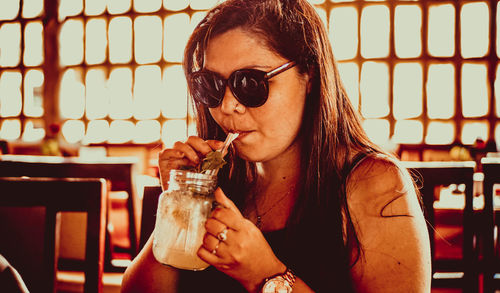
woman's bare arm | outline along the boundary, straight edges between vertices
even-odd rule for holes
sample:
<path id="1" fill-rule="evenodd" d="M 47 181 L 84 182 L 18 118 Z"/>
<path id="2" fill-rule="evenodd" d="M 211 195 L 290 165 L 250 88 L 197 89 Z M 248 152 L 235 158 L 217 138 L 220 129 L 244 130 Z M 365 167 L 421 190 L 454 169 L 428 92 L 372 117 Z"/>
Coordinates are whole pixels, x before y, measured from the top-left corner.
<path id="1" fill-rule="evenodd" d="M 431 268 L 430 245 L 426 223 L 412 182 L 408 172 L 399 168 L 395 163 L 385 159 L 370 159 L 365 160 L 353 173 L 348 182 L 347 200 L 349 209 L 360 244 L 361 252 L 357 261 L 351 272 L 357 292 L 409 292 L 426 293 L 430 292 Z"/>
<path id="2" fill-rule="evenodd" d="M 123 278 L 121 292 L 126 293 L 139 292 L 143 293 L 152 292 L 177 292 L 178 271 L 171 267 L 160 264 L 154 257 L 152 251 L 152 237 L 150 237 L 144 247 L 126 270 Z"/>

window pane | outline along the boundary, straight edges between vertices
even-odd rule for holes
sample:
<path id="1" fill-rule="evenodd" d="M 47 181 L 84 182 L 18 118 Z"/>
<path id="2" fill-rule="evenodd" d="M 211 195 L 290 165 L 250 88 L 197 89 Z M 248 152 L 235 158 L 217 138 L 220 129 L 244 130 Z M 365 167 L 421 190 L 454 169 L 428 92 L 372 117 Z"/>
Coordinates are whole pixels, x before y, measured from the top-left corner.
<path id="1" fill-rule="evenodd" d="M 30 117 L 40 117 L 44 114 L 43 103 L 43 90 L 44 76 L 42 70 L 30 70 L 26 72 L 24 82 L 24 99 L 23 112 L 25 116 Z"/>
<path id="2" fill-rule="evenodd" d="M 443 122 L 431 121 L 428 125 L 427 134 L 425 138 L 425 143 L 434 145 L 441 144 L 449 144 L 453 143 L 455 134 L 455 127 L 454 123 L 450 122 Z"/>
<path id="3" fill-rule="evenodd" d="M 357 10 L 353 7 L 345 7 L 335 8 L 331 10 L 329 26 L 329 34 L 335 56 L 338 60 L 352 59 L 357 55 L 358 43 L 358 15 Z"/>
<path id="4" fill-rule="evenodd" d="M 462 5 L 461 16 L 461 53 L 464 58 L 477 57 L 481 57 L 487 54 L 489 44 L 489 16 L 488 5 L 482 1 L 478 3 L 470 3 Z"/>
<path id="5" fill-rule="evenodd" d="M 107 33 L 106 20 L 102 18 L 93 18 L 88 21 L 86 25 L 85 42 L 85 58 L 87 64 L 97 64 L 102 63 L 106 60 L 107 38 Z"/>
<path id="6" fill-rule="evenodd" d="M 22 76 L 20 72 L 16 71 L 4 71 L 0 76 L 0 117 L 14 117 L 18 116 L 21 112 L 22 108 L 22 101 L 21 86 Z"/>
<path id="7" fill-rule="evenodd" d="M 25 121 L 25 124 L 22 136 L 22 140 L 28 142 L 32 142 L 39 141 L 45 137 L 45 132 L 43 120 L 30 120 L 32 119 Z"/>
<path id="8" fill-rule="evenodd" d="M 428 50 L 430 55 L 437 56 L 448 57 L 453 56 L 455 48 L 454 44 L 455 32 L 455 8 L 450 4 L 446 4 L 442 5 L 433 5 L 429 7 L 428 24 Z"/>
<path id="9" fill-rule="evenodd" d="M 20 120 L 16 119 L 8 119 L 3 121 L 2 125 L 1 123 L 0 132 L 0 137 L 1 139 L 10 140 L 15 140 L 19 138 L 20 138 L 21 132 L 21 124 Z"/>
<path id="10" fill-rule="evenodd" d="M 22 15 L 23 18 L 32 18 L 40 16 L 43 10 L 44 5 L 43 0 L 23 0 Z M 0 10 L 1 12 L 1 7 Z"/>
<path id="11" fill-rule="evenodd" d="M 108 141 L 110 143 L 124 143 L 132 140 L 133 135 L 135 131 L 135 126 L 133 122 L 129 121 L 120 120 L 116 120 L 111 122 L 110 126 L 110 130 L 109 134 L 110 134 Z"/>
<path id="12" fill-rule="evenodd" d="M 420 7 L 415 5 L 397 5 L 395 12 L 395 50 L 397 55 L 401 58 L 411 58 L 420 56 L 421 52 L 421 47 L 422 11 Z"/>
<path id="13" fill-rule="evenodd" d="M 173 11 L 177 11 L 182 10 L 188 7 L 189 5 L 189 1 L 183 0 L 163 0 L 163 5 L 165 9 Z"/>
<path id="14" fill-rule="evenodd" d="M 365 62 L 362 67 L 360 87 L 361 97 L 361 112 L 365 118 L 380 118 L 389 115 L 389 70 L 387 64 L 375 62 Z"/>
<path id="15" fill-rule="evenodd" d="M 162 0 L 134 0 L 134 10 L 141 13 L 154 12 L 158 11 L 161 8 L 162 4 Z"/>
<path id="16" fill-rule="evenodd" d="M 25 29 L 24 43 L 25 45 L 23 58 L 25 66 L 38 66 L 42 64 L 44 51 L 43 44 L 43 27 L 41 22 L 38 21 L 34 22 L 30 22 L 26 24 Z"/>
<path id="17" fill-rule="evenodd" d="M 163 82 L 164 86 L 161 97 L 161 107 L 163 116 L 170 119 L 174 119 L 185 118 L 187 114 L 187 85 L 181 65 L 174 65 L 165 68 Z"/>
<path id="18" fill-rule="evenodd" d="M 363 57 L 370 58 L 387 57 L 389 53 L 389 35 L 390 31 L 389 14 L 389 10 L 387 6 L 383 5 L 374 5 L 365 7 L 362 11 L 361 20 L 361 53 Z"/>
<path id="19" fill-rule="evenodd" d="M 370 139 L 374 142 L 381 145 L 386 144 L 389 140 L 389 122 L 384 119 L 366 119 L 363 123 L 363 127 L 367 134 Z"/>
<path id="20" fill-rule="evenodd" d="M 0 20 L 10 20 L 15 19 L 18 15 L 19 14 L 20 2 L 19 0 L 3 0 L 1 1 L 0 2 Z"/>
<path id="21" fill-rule="evenodd" d="M 462 86 L 462 110 L 464 117 L 478 117 L 486 115 L 488 112 L 488 105 L 489 95 L 487 79 L 487 70 L 485 65 L 479 64 L 463 64 L 462 69 L 462 76 L 461 80 Z"/>
<path id="22" fill-rule="evenodd" d="M 218 3 L 221 2 L 218 0 L 191 0 L 190 7 L 195 10 L 205 10 L 209 9 L 213 7 Z"/>
<path id="23" fill-rule="evenodd" d="M 138 121 L 135 127 L 135 131 L 133 141 L 136 143 L 149 143 L 154 142 L 159 140 L 161 136 L 161 126 L 159 122 L 155 120 L 146 120 L 144 121 Z"/>
<path id="24" fill-rule="evenodd" d="M 20 51 L 21 37 L 21 28 L 20 23 L 5 23 L 0 26 L 0 66 L 5 67 L 14 67 L 19 65 L 21 55 Z"/>
<path id="25" fill-rule="evenodd" d="M 133 106 L 132 99 L 132 71 L 128 68 L 116 68 L 111 71 L 108 82 L 108 87 L 110 98 L 110 117 L 113 119 L 127 119 L 132 117 Z"/>
<path id="26" fill-rule="evenodd" d="M 141 66 L 137 68 L 135 72 L 134 93 L 134 104 L 133 102 L 134 116 L 137 119 L 154 119 L 159 117 L 160 113 L 160 98 L 162 93 L 161 90 L 161 71 L 159 67 L 155 65 L 156 66 Z"/>
<path id="27" fill-rule="evenodd" d="M 393 90 L 394 96 L 393 111 L 395 119 L 405 119 L 419 117 L 422 113 L 423 76 L 422 67 L 419 63 L 401 63 L 396 65 L 394 71 L 394 81 Z"/>
<path id="28" fill-rule="evenodd" d="M 463 126 L 462 131 L 461 139 L 463 144 L 467 144 L 470 145 L 474 143 L 477 138 L 479 138 L 485 141 L 489 140 L 488 139 L 488 123 L 486 122 L 465 122 Z"/>
<path id="29" fill-rule="evenodd" d="M 62 127 L 62 134 L 67 142 L 70 143 L 76 143 L 80 141 L 84 138 L 85 130 L 85 126 L 83 122 L 84 121 L 76 120 L 67 120 L 69 121 L 65 121 Z"/>
<path id="30" fill-rule="evenodd" d="M 86 117 L 91 120 L 96 119 L 100 119 L 105 118 L 109 114 L 110 102 L 109 97 L 106 91 L 106 80 L 105 71 L 100 68 L 96 69 L 88 69 L 86 76 Z"/>
<path id="31" fill-rule="evenodd" d="M 106 7 L 106 1 L 98 0 L 85 0 L 85 14 L 93 16 L 94 15 L 99 15 L 103 13 L 105 11 Z"/>
<path id="32" fill-rule="evenodd" d="M 82 20 L 78 19 L 68 19 L 62 26 L 59 37 L 60 51 L 60 64 L 64 66 L 69 65 L 74 65 L 81 64 L 83 60 L 84 47 L 83 42 L 83 24 Z"/>
<path id="33" fill-rule="evenodd" d="M 111 63 L 126 63 L 130 61 L 132 57 L 132 23 L 130 17 L 115 17 L 110 21 L 109 26 L 109 57 Z"/>
<path id="34" fill-rule="evenodd" d="M 82 118 L 84 113 L 85 107 L 85 88 L 82 81 L 81 71 L 74 69 L 68 69 L 63 75 L 61 80 L 60 91 L 60 113 L 63 118 L 74 119 L 78 119 Z"/>
<path id="35" fill-rule="evenodd" d="M 357 63 L 351 62 L 344 63 L 339 63 L 338 65 L 341 78 L 346 90 L 348 96 L 353 106 L 357 110 L 359 106 L 359 68 Z"/>
<path id="36" fill-rule="evenodd" d="M 135 58 L 137 63 L 141 64 L 157 62 L 160 60 L 162 52 L 162 23 L 160 17 L 156 16 L 138 16 L 134 22 L 134 30 Z"/>
<path id="37" fill-rule="evenodd" d="M 164 27 L 164 60 L 172 62 L 181 62 L 182 58 L 183 58 L 184 48 L 191 32 L 189 29 L 190 27 L 190 19 L 188 15 L 184 13 L 180 13 L 178 14 L 174 14 L 165 18 Z"/>
<path id="38" fill-rule="evenodd" d="M 428 68 L 428 74 L 426 87 L 427 93 L 427 103 L 428 117 L 434 119 L 447 119 L 452 117 L 455 113 L 455 67 L 451 64 L 431 64 Z"/>
<path id="39" fill-rule="evenodd" d="M 62 21 L 66 19 L 66 17 L 70 16 L 74 16 L 79 14 L 82 13 L 83 9 L 83 1 L 81 0 L 62 0 L 60 1 L 59 2 L 59 20 Z"/>
<path id="40" fill-rule="evenodd" d="M 423 126 L 421 122 L 416 120 L 400 120 L 396 121 L 393 139 L 394 142 L 397 143 L 418 144 L 422 142 L 423 136 Z"/>
<path id="41" fill-rule="evenodd" d="M 495 129 L 495 139 L 497 147 L 497 151 L 500 151 L 500 123 L 497 123 Z"/>
<path id="42" fill-rule="evenodd" d="M 499 117 L 500 117 L 500 66 L 497 65 L 495 80 L 494 86 L 495 94 L 496 116 Z"/>
<path id="43" fill-rule="evenodd" d="M 85 135 L 84 142 L 85 144 L 96 143 L 102 143 L 106 141 L 109 137 L 110 133 L 109 129 L 109 125 L 108 121 L 104 120 L 93 120 L 89 122 L 87 127 L 87 131 Z"/>
<path id="44" fill-rule="evenodd" d="M 111 14 L 119 14 L 124 13 L 130 10 L 131 6 L 131 0 L 107 0 L 107 2 L 108 12 Z"/>
<path id="45" fill-rule="evenodd" d="M 172 147 L 176 141 L 184 141 L 187 137 L 186 133 L 187 129 L 186 121 L 181 119 L 176 119 L 174 120 L 168 120 L 163 124 L 162 129 L 162 133 L 161 138 L 165 147 Z"/>

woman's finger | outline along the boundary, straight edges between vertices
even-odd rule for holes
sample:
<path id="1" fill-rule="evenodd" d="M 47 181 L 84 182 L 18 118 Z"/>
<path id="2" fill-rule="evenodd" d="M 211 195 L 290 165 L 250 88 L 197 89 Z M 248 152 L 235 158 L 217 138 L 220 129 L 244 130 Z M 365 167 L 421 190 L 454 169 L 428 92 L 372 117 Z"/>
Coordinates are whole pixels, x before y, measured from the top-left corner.
<path id="1" fill-rule="evenodd" d="M 209 146 L 210 146 L 212 150 L 218 150 L 222 148 L 224 144 L 224 142 L 217 140 L 208 140 L 206 141 Z"/>
<path id="2" fill-rule="evenodd" d="M 195 150 L 204 157 L 209 152 L 213 151 L 213 149 L 208 142 L 199 137 L 195 136 L 191 136 L 186 140 L 186 144 L 193 148 Z"/>
<path id="3" fill-rule="evenodd" d="M 241 213 L 234 203 L 228 198 L 220 188 L 217 188 L 214 193 L 215 199 L 218 203 L 218 204 L 231 210 L 237 214 L 238 215 L 242 217 Z"/>
<path id="4" fill-rule="evenodd" d="M 179 142 L 174 143 L 174 149 L 184 153 L 185 157 L 192 161 L 194 164 L 198 164 L 200 162 L 200 158 L 196 150 L 190 145 L 186 143 L 181 142 L 177 141 Z"/>

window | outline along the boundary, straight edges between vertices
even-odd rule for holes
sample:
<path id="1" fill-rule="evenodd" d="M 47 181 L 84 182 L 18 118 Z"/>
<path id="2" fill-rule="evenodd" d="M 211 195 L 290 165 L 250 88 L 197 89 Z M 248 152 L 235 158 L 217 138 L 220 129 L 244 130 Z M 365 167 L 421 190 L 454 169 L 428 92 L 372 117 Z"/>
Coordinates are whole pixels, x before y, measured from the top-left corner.
<path id="1" fill-rule="evenodd" d="M 34 142 L 52 134 L 50 124 L 60 124 L 63 137 L 70 143 L 145 144 L 162 141 L 168 145 L 194 131 L 187 103 L 186 85 L 181 66 L 183 50 L 191 31 L 217 0 L 66 0 L 54 1 L 32 0 L 1 0 L 0 6 L 0 139 Z M 500 32 L 497 21 L 498 3 L 492 8 L 492 1 L 391 0 L 385 1 L 310 0 L 326 24 L 343 81 L 352 102 L 365 118 L 364 126 L 371 138 L 380 143 L 390 140 L 403 144 L 449 144 L 455 142 L 471 144 L 477 137 L 500 140 L 500 95 L 498 59 L 500 55 Z"/>

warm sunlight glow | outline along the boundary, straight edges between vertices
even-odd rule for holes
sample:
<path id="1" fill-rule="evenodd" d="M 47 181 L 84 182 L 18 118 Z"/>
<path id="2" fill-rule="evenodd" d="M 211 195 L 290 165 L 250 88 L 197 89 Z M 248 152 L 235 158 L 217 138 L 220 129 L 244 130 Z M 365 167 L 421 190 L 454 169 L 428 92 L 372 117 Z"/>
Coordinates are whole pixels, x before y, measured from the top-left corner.
<path id="1" fill-rule="evenodd" d="M 19 12 L 20 6 L 20 1 L 18 0 L 1 0 L 0 3 L 0 20 L 11 20 L 16 18 Z"/>
<path id="2" fill-rule="evenodd" d="M 163 117 L 171 119 L 177 119 L 186 118 L 187 114 L 187 85 L 181 65 L 174 65 L 165 68 L 164 72 L 163 83 L 160 100 Z"/>
<path id="3" fill-rule="evenodd" d="M 206 10 L 211 8 L 217 4 L 218 3 L 223 1 L 215 0 L 191 0 L 190 3 L 190 7 L 195 10 Z M 319 1 L 318 0 L 314 0 L 317 1 Z"/>
<path id="4" fill-rule="evenodd" d="M 0 76 L 0 117 L 14 117 L 18 116 L 21 112 L 22 108 L 22 101 L 21 86 L 22 76 L 20 72 L 16 71 L 4 71 Z"/>
<path id="5" fill-rule="evenodd" d="M 345 88 L 348 96 L 352 104 L 356 110 L 359 108 L 359 68 L 357 63 L 351 62 L 340 62 L 338 66 L 341 78 Z"/>
<path id="6" fill-rule="evenodd" d="M 160 140 L 161 135 L 161 126 L 159 122 L 155 120 L 145 120 L 143 121 L 138 121 L 135 128 L 133 139 L 133 143 L 149 143 Z"/>
<path id="7" fill-rule="evenodd" d="M 30 70 L 26 72 L 24 79 L 24 95 L 23 112 L 25 116 L 30 117 L 40 117 L 44 114 L 42 91 L 43 84 L 44 80 L 44 76 L 42 70 Z"/>
<path id="8" fill-rule="evenodd" d="M 395 143 L 418 144 L 422 142 L 423 138 L 423 127 L 422 122 L 415 120 L 400 120 L 396 121 L 393 138 L 392 138 Z"/>
<path id="9" fill-rule="evenodd" d="M 431 64 L 428 68 L 428 74 L 426 86 L 427 96 L 427 114 L 429 118 L 436 119 L 450 119 L 455 113 L 455 67 L 451 64 Z"/>
<path id="10" fill-rule="evenodd" d="M 86 76 L 85 85 L 86 83 L 86 117 L 91 120 L 98 119 L 103 119 L 108 115 L 110 107 L 110 103 L 106 88 L 106 79 L 105 72 L 103 68 L 94 68 L 88 70 Z"/>
<path id="11" fill-rule="evenodd" d="M 500 117 L 500 66 L 497 66 L 495 78 L 494 87 L 495 104 L 496 116 L 499 117 Z"/>
<path id="12" fill-rule="evenodd" d="M 390 32 L 389 11 L 388 7 L 384 5 L 371 5 L 363 8 L 361 16 L 361 55 L 366 58 L 386 57 L 389 53 L 389 36 Z"/>
<path id="13" fill-rule="evenodd" d="M 445 4 L 441 5 L 432 5 L 429 7 L 428 26 L 428 48 L 429 54 L 434 56 L 449 57 L 454 54 L 455 46 L 455 10 L 453 4 Z"/>
<path id="14" fill-rule="evenodd" d="M 421 64 L 417 63 L 399 63 L 394 67 L 393 104 L 393 114 L 396 119 L 401 119 L 416 118 L 422 114 L 422 109 L 423 95 L 422 91 L 423 87 L 423 71 Z"/>
<path id="15" fill-rule="evenodd" d="M 123 67 L 121 68 L 116 68 L 111 71 L 108 82 L 108 91 L 110 98 L 110 117 L 113 119 L 127 119 L 132 117 L 133 108 L 132 95 L 132 86 L 133 82 L 131 69 Z"/>
<path id="16" fill-rule="evenodd" d="M 108 138 L 110 134 L 109 125 L 108 121 L 104 120 L 93 120 L 88 123 L 87 127 L 87 131 L 84 138 L 83 142 L 86 144 L 95 143 L 101 143 L 105 142 Z"/>
<path id="17" fill-rule="evenodd" d="M 62 21 L 67 17 L 69 16 L 73 16 L 77 15 L 81 13 L 83 9 L 83 1 L 81 0 L 66 0 L 62 1 L 58 1 L 59 3 L 59 9 L 58 13 L 59 17 L 59 20 Z"/>
<path id="18" fill-rule="evenodd" d="M 378 144 L 386 144 L 389 139 L 389 123 L 387 120 L 383 119 L 368 119 L 363 122 L 363 127 L 370 139 L 374 142 Z"/>
<path id="19" fill-rule="evenodd" d="M 329 25 L 329 37 L 332 44 L 334 54 L 337 60 L 342 60 L 351 59 L 356 56 L 358 47 L 358 14 L 356 8 L 349 6 L 331 9 Z"/>
<path id="20" fill-rule="evenodd" d="M 162 129 L 161 140 L 163 141 L 164 147 L 172 147 L 176 141 L 184 141 L 187 137 L 186 132 L 187 129 L 186 120 L 181 119 L 177 120 L 167 120 L 163 125 Z"/>
<path id="21" fill-rule="evenodd" d="M 0 132 L 0 137 L 1 139 L 10 140 L 15 140 L 19 138 L 20 138 L 21 132 L 21 124 L 20 120 L 16 119 L 8 119 L 3 121 L 2 125 L 1 123 Z"/>
<path id="22" fill-rule="evenodd" d="M 489 14 L 488 5 L 483 2 L 478 2 L 476 3 L 467 3 L 462 6 L 461 15 L 461 24 L 460 28 L 461 34 L 461 53 L 464 58 L 481 57 L 488 53 L 489 41 Z"/>
<path id="23" fill-rule="evenodd" d="M 69 19 L 62 25 L 59 37 L 60 53 L 60 64 L 64 66 L 71 65 L 75 65 L 80 64 L 83 60 L 84 48 L 83 39 L 84 35 L 83 24 L 82 20 L 78 19 Z"/>
<path id="24" fill-rule="evenodd" d="M 82 81 L 81 71 L 73 69 L 69 69 L 63 74 L 60 87 L 60 112 L 62 117 L 72 119 L 78 119 L 82 118 L 84 113 L 85 107 L 85 88 Z"/>
<path id="25" fill-rule="evenodd" d="M 486 65 L 467 63 L 462 65 L 462 77 L 461 81 L 462 85 L 462 110 L 464 117 L 480 117 L 486 115 L 488 112 L 488 105 L 489 95 L 487 79 L 487 70 Z"/>
<path id="26" fill-rule="evenodd" d="M 23 18 L 32 18 L 40 16 L 43 10 L 44 0 L 23 0 L 22 15 Z"/>
<path id="27" fill-rule="evenodd" d="M 103 63 L 106 59 L 107 39 L 107 35 L 106 20 L 102 18 L 93 18 L 88 21 L 86 25 L 85 38 L 85 57 L 86 63 L 90 65 Z"/>
<path id="28" fill-rule="evenodd" d="M 30 22 L 26 24 L 24 34 L 24 51 L 23 58 L 25 66 L 39 66 L 43 61 L 44 48 L 43 47 L 43 27 L 41 21 L 36 21 L 34 22 Z"/>
<path id="29" fill-rule="evenodd" d="M 163 52 L 165 60 L 171 62 L 180 62 L 183 57 L 184 48 L 186 44 L 189 37 L 190 32 L 187 31 L 190 22 L 190 18 L 188 14 L 184 13 L 177 13 L 166 17 L 164 21 L 164 36 L 163 40 L 164 44 L 164 52 Z"/>
<path id="30" fill-rule="evenodd" d="M 389 70 L 387 64 L 378 62 L 365 62 L 362 67 L 361 74 L 360 90 L 361 94 L 361 112 L 365 118 L 379 118 L 384 117 L 389 114 L 389 103 L 388 105 L 389 97 Z"/>
<path id="31" fill-rule="evenodd" d="M 500 123 L 497 123 L 495 129 L 494 136 L 495 134 L 495 139 L 497 147 L 497 150 L 500 150 Z"/>
<path id="32" fill-rule="evenodd" d="M 129 121 L 120 120 L 116 120 L 111 122 L 110 126 L 110 130 L 109 134 L 110 134 L 108 141 L 110 143 L 124 143 L 129 141 L 132 140 L 134 132 L 135 132 L 135 126 L 133 122 Z"/>
<path id="33" fill-rule="evenodd" d="M 109 40 L 109 58 L 111 63 L 126 63 L 130 61 L 132 57 L 132 20 L 128 17 L 116 17 L 110 20 L 109 26 L 109 30 L 108 34 Z"/>
<path id="34" fill-rule="evenodd" d="M 64 122 L 64 123 L 61 130 L 64 137 L 69 143 L 76 143 L 82 140 L 84 136 L 85 132 L 85 126 L 83 122 L 84 121 L 76 120 L 68 120 Z"/>
<path id="35" fill-rule="evenodd" d="M 421 30 L 422 28 L 422 11 L 420 7 L 416 5 L 397 5 L 395 12 L 395 24 L 394 28 L 395 40 L 395 51 L 397 56 L 401 58 L 412 58 L 420 56 L 422 48 Z"/>
<path id="36" fill-rule="evenodd" d="M 100 0 L 85 0 L 85 14 L 91 16 L 102 14 L 105 11 L 106 7 L 106 1 Z"/>
<path id="37" fill-rule="evenodd" d="M 449 144 L 453 143 L 454 139 L 455 129 L 454 123 L 450 122 L 443 122 L 431 121 L 428 125 L 427 134 L 425 138 L 425 143 L 434 145 L 443 144 Z"/>
<path id="38" fill-rule="evenodd" d="M 31 120 L 27 120 L 25 124 L 22 136 L 22 140 L 28 142 L 32 142 L 39 141 L 45 137 L 45 129 L 43 128 L 43 124 L 41 121 L 38 123 L 33 123 L 35 122 Z"/>
<path id="39" fill-rule="evenodd" d="M 134 9 L 136 12 L 145 13 L 154 12 L 158 11 L 161 8 L 162 4 L 162 0 L 135 0 L 133 1 Z"/>
<path id="40" fill-rule="evenodd" d="M 482 140 L 487 141 L 488 139 L 488 126 L 487 122 L 465 122 L 463 126 L 462 131 L 461 139 L 463 144 L 473 144 L 474 142 L 477 138 L 481 138 Z"/>
<path id="41" fill-rule="evenodd" d="M 133 101 L 134 117 L 137 119 L 155 119 L 159 117 L 160 113 L 160 101 L 162 94 L 161 87 L 162 79 L 160 67 L 153 65 L 148 66 L 143 66 L 137 67 L 135 71 L 134 88 L 134 97 Z"/>
<path id="42" fill-rule="evenodd" d="M 0 26 L 0 67 L 12 67 L 16 66 L 20 63 L 21 51 L 20 53 L 21 35 L 21 25 L 17 22 L 12 23 L 5 23 Z"/>
<path id="43" fill-rule="evenodd" d="M 325 26 L 326 27 L 328 27 L 327 19 L 326 10 L 320 7 L 315 7 L 314 6 L 315 10 L 319 16 L 319 17 Z"/>
<path id="44" fill-rule="evenodd" d="M 162 22 L 160 17 L 156 16 L 138 16 L 134 22 L 134 47 L 135 59 L 137 63 L 142 64 L 158 62 L 160 60 L 162 53 Z"/>
<path id="45" fill-rule="evenodd" d="M 107 0 L 107 2 L 108 12 L 111 14 L 119 14 L 124 13 L 130 10 L 131 6 L 131 0 Z"/>
<path id="46" fill-rule="evenodd" d="M 163 5 L 165 9 L 173 11 L 179 11 L 184 9 L 188 7 L 189 6 L 189 2 L 184 0 L 163 0 Z"/>

